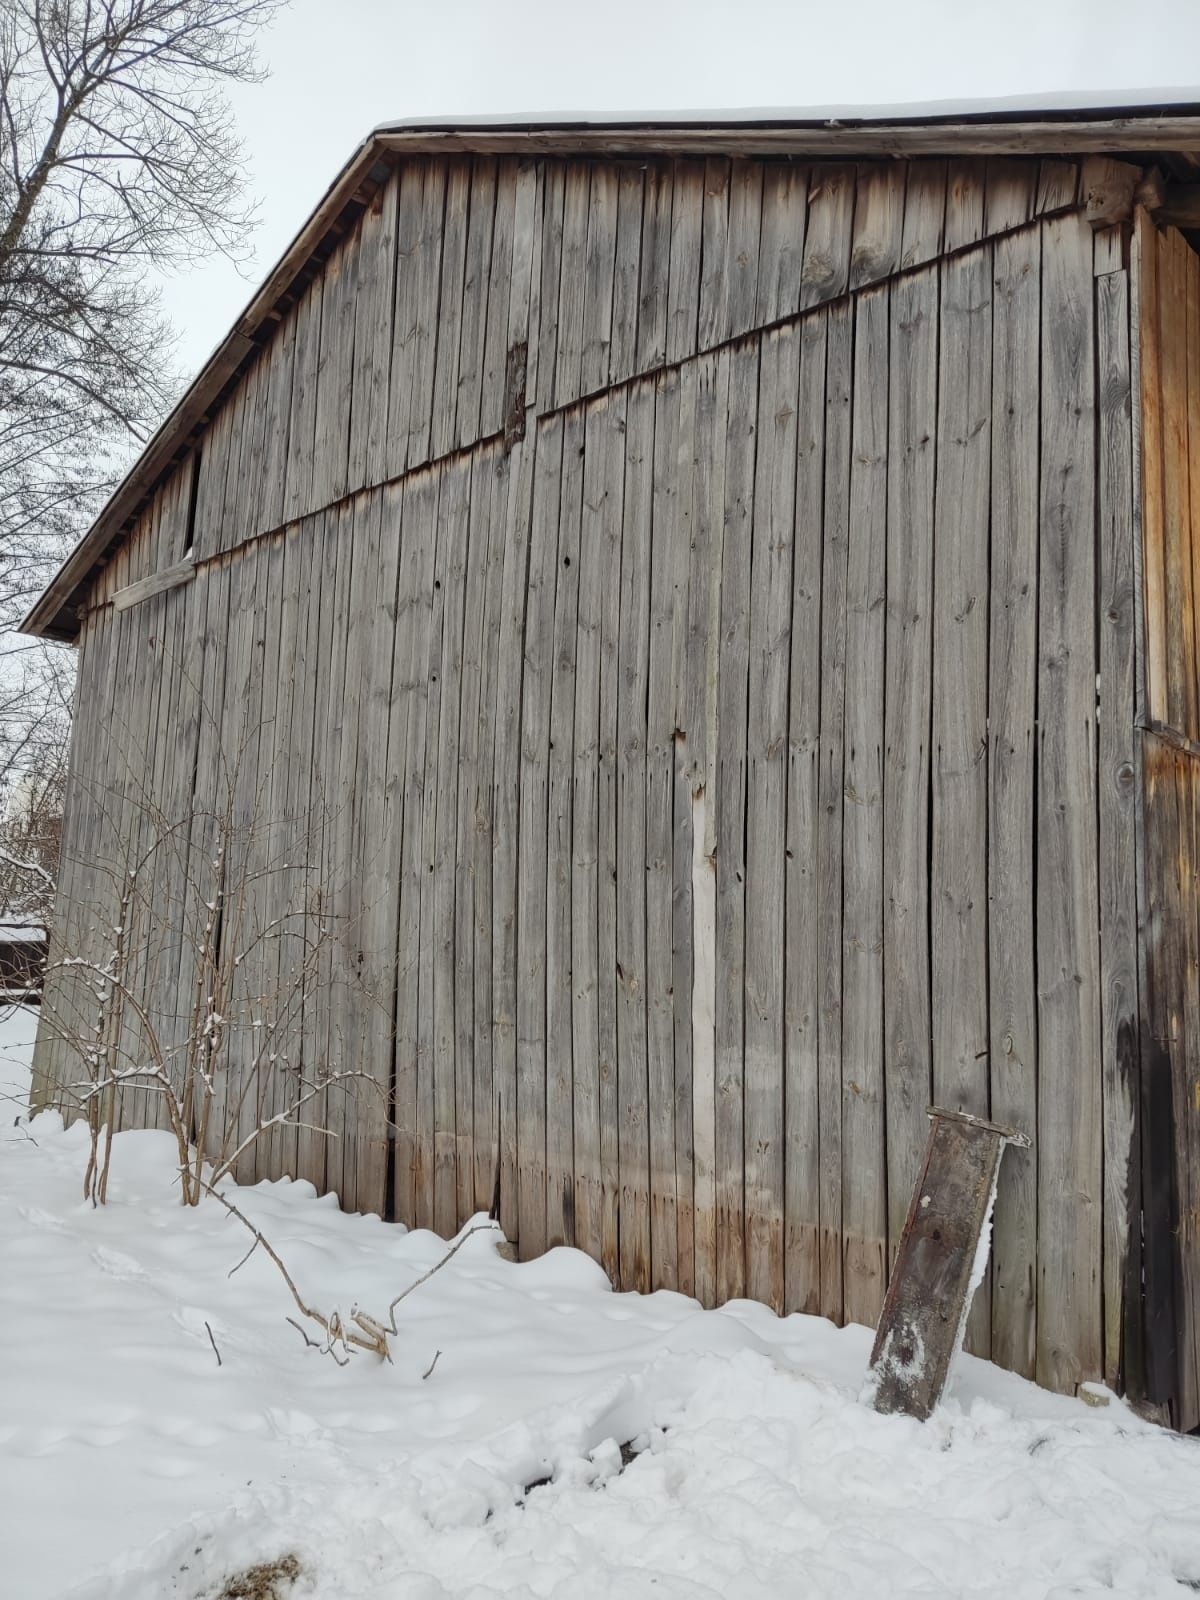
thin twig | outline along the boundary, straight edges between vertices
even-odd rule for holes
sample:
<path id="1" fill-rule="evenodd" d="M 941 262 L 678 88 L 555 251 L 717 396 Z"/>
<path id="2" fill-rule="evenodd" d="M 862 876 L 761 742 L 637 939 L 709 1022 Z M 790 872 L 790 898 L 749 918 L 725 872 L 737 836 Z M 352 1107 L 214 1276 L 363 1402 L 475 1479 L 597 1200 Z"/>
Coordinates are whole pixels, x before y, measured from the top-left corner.
<path id="1" fill-rule="evenodd" d="M 207 1320 L 204 1324 L 218 1364 L 219 1369 L 223 1365 L 221 1356 L 218 1348 L 211 1328 Z"/>
<path id="2" fill-rule="evenodd" d="M 438 1348 L 429 1366 L 422 1375 L 422 1381 L 429 1378 L 433 1372 L 442 1352 Z"/>

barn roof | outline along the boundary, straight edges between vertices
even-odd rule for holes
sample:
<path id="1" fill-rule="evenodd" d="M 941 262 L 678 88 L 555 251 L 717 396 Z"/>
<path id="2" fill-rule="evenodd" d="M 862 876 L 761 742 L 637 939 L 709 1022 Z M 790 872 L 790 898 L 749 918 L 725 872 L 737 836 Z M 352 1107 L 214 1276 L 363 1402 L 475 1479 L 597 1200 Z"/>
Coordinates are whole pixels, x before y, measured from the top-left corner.
<path id="1" fill-rule="evenodd" d="M 725 155 L 846 159 L 890 157 L 1108 154 L 1156 161 L 1172 179 L 1198 178 L 1200 166 L 1200 90 L 1131 93 L 1117 103 L 1099 107 L 1084 96 L 1055 96 L 1039 100 L 938 103 L 919 106 L 777 111 L 457 118 L 452 121 L 418 120 L 383 124 L 361 142 L 247 306 L 21 624 L 21 632 L 69 642 L 78 636 L 80 604 L 96 573 L 132 525 L 156 488 L 181 460 L 270 332 L 287 298 L 354 224 L 400 154 Z"/>

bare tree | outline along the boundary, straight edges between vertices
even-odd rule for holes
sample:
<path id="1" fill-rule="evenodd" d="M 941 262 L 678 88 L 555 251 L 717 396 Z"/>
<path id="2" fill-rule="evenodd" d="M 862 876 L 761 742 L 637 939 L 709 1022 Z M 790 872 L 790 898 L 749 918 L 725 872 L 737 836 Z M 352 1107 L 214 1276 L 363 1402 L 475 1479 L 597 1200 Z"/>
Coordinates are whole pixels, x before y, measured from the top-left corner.
<path id="1" fill-rule="evenodd" d="M 0 916 L 19 916 L 47 928 L 51 917 L 57 877 L 70 735 L 71 689 L 70 661 L 60 651 L 17 651 L 0 660 Z"/>
<path id="2" fill-rule="evenodd" d="M 243 254 L 254 210 L 245 203 L 243 155 L 223 86 L 259 78 L 252 35 L 276 10 L 281 0 L 11 0 L 0 12 L 0 623 L 32 598 L 62 546 L 110 483 L 121 460 L 160 418 L 174 388 L 167 332 L 146 273 L 180 268 L 213 251 Z"/>

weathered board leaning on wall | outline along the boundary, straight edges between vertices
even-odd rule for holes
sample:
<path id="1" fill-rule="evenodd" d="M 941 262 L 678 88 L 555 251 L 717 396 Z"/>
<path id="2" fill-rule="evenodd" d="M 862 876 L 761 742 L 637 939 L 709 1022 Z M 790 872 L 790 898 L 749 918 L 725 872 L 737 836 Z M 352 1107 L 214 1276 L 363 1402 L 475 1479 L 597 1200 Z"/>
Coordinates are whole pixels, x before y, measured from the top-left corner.
<path id="1" fill-rule="evenodd" d="M 312 1114 L 336 1139 L 282 1125 L 246 1150 L 239 1176 L 299 1174 L 356 1206 L 448 1232 L 490 1201 L 498 1161 L 502 1223 L 527 1257 L 563 1241 L 589 1250 L 618 1281 L 874 1323 L 923 1149 L 930 1101 L 997 1119 L 1034 1137 L 1004 1163 L 991 1270 L 971 1320 L 972 1348 L 1058 1389 L 1095 1377 L 1145 1388 L 1148 1343 L 1142 1290 L 1139 950 L 1139 777 L 1132 292 L 1128 227 L 1104 213 L 1108 184 L 1129 199 L 1137 173 L 1096 159 L 920 159 L 871 162 L 469 154 L 395 157 L 375 170 L 354 226 L 314 259 L 181 465 L 163 481 L 87 594 L 57 950 L 105 958 L 127 865 L 169 832 L 140 914 L 151 924 L 127 1028 L 181 1029 L 221 817 L 266 819 L 236 869 L 247 994 L 290 984 L 285 1043 L 234 1122 L 282 1108 L 288 1067 L 330 1061 L 368 1077 Z M 36 1067 L 44 1096 L 71 1079 L 70 1047 L 91 1001 L 70 968 L 51 981 Z M 1185 1423 L 1199 1405 L 1194 1303 L 1187 1337 L 1157 1381 Z M 299 906 L 294 961 L 254 935 Z M 126 1091 L 125 1121 L 155 1120 L 155 1095 Z M 1195 801 L 1181 774 L 1170 791 L 1195 841 Z M 1173 1268 L 1197 1271 L 1195 1210 Z M 1181 982 L 1197 1015 L 1194 959 Z"/>

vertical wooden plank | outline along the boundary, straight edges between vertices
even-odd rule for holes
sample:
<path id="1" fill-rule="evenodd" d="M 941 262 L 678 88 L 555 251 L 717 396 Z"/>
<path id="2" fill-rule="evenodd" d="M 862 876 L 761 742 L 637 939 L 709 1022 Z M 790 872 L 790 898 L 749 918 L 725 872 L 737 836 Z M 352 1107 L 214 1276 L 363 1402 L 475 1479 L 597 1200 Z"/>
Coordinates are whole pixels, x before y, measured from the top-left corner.
<path id="1" fill-rule="evenodd" d="M 1162 440 L 1163 448 L 1163 518 L 1165 538 L 1166 702 L 1168 724 L 1191 739 L 1198 736 L 1195 608 L 1190 537 L 1190 487 L 1188 457 L 1187 296 L 1189 247 L 1176 229 L 1159 236 L 1158 258 Z"/>
<path id="2" fill-rule="evenodd" d="M 947 183 L 947 162 L 942 159 L 921 159 L 911 163 L 906 190 L 900 261 L 901 269 L 909 269 L 937 259 L 941 255 L 945 222 Z"/>
<path id="3" fill-rule="evenodd" d="M 1137 980 L 1137 752 L 1134 728 L 1134 542 L 1130 338 L 1128 274 L 1121 269 L 1096 280 L 1097 363 L 1099 390 L 1098 472 L 1099 530 L 1098 550 L 1100 683 L 1099 762 L 1099 816 L 1104 1178 L 1104 1377 L 1112 1385 L 1120 1380 L 1124 1346 L 1136 1344 L 1132 1326 L 1140 1320 L 1140 1175 L 1137 1159 L 1137 1119 L 1139 1003 Z M 1188 344 L 1200 367 L 1200 327 L 1196 326 L 1197 345 Z"/>
<path id="4" fill-rule="evenodd" d="M 580 275 L 583 299 L 580 367 L 576 384 L 577 394 L 590 394 L 602 389 L 609 380 L 610 354 L 615 313 L 614 279 L 621 172 L 615 164 L 605 162 L 592 164 L 584 258 Z M 628 258 L 623 268 L 624 288 L 629 286 Z"/>
<path id="5" fill-rule="evenodd" d="M 1035 859 L 1035 783 L 1037 712 L 1038 486 L 1030 467 L 1038 451 L 1041 230 L 1034 226 L 994 244 L 991 509 L 991 604 L 988 671 L 988 885 L 989 1057 L 990 1115 L 999 1122 L 1034 1137 L 1037 1123 L 1037 1029 Z M 1000 1364 L 1032 1377 L 1036 1351 L 1037 1151 L 1011 1146 L 1001 1164 L 993 1224 L 992 1273 L 992 1355 Z"/>
<path id="6" fill-rule="evenodd" d="M 947 171 L 947 189 L 943 249 L 947 253 L 962 249 L 980 240 L 984 233 L 984 207 L 986 191 L 986 162 L 981 158 L 960 158 L 950 161 Z"/>
<path id="7" fill-rule="evenodd" d="M 600 1261 L 615 1282 L 620 1275 L 620 1142 L 621 1120 L 619 1069 L 618 881 L 620 868 L 618 842 L 620 713 L 621 695 L 619 656 L 627 392 L 616 392 L 603 415 L 602 437 L 602 518 L 599 526 L 601 577 L 599 716 L 597 928 L 598 960 L 598 1092 L 601 1186 Z"/>
<path id="8" fill-rule="evenodd" d="M 1152 720 L 1166 723 L 1169 718 L 1167 684 L 1166 554 L 1164 512 L 1162 405 L 1162 369 L 1158 235 L 1146 211 L 1139 207 L 1136 214 L 1134 255 L 1138 300 L 1139 337 L 1137 342 L 1141 364 L 1141 427 L 1143 572 L 1146 647 L 1145 678 L 1146 711 Z"/>
<path id="9" fill-rule="evenodd" d="M 427 311 L 420 298 L 420 268 L 423 189 L 426 163 L 419 159 L 404 159 L 397 175 L 397 254 L 385 448 L 383 477 L 397 477 L 408 467 L 408 445 L 413 402 L 413 372 L 416 363 L 420 321 Z"/>
<path id="10" fill-rule="evenodd" d="M 525 586 L 525 638 L 520 709 L 519 863 L 517 913 L 517 1115 L 519 1231 L 522 1256 L 529 1259 L 546 1248 L 547 785 L 557 538 L 562 467 L 562 417 L 552 416 L 538 426 L 529 555 Z"/>
<path id="11" fill-rule="evenodd" d="M 853 290 L 889 277 L 897 270 L 901 252 L 907 170 L 904 163 L 873 163 L 859 168 L 851 254 L 849 288 Z"/>
<path id="12" fill-rule="evenodd" d="M 692 847 L 691 866 L 692 951 L 691 1032 L 694 1159 L 694 1292 L 703 1304 L 714 1304 L 718 1296 L 716 1102 L 718 1089 L 715 1030 L 717 909 L 716 905 L 717 697 L 721 604 L 722 553 L 724 532 L 726 439 L 729 417 L 729 354 L 701 358 L 694 369 L 685 369 L 685 381 L 695 371 L 687 647 L 683 698 Z"/>
<path id="13" fill-rule="evenodd" d="M 312 491 L 318 367 L 320 346 L 323 282 L 319 274 L 306 289 L 296 311 L 297 316 L 290 414 L 282 508 L 284 520 L 290 521 L 312 510 Z"/>
<path id="14" fill-rule="evenodd" d="M 808 168 L 790 161 L 764 164 L 755 324 L 761 327 L 795 314 L 799 307 L 807 208 Z"/>
<path id="15" fill-rule="evenodd" d="M 701 231 L 701 247 L 697 349 L 706 351 L 728 338 L 730 329 L 728 296 L 729 288 L 730 163 L 727 159 L 714 157 L 705 160 Z"/>
<path id="16" fill-rule="evenodd" d="M 465 470 L 470 474 L 464 581 L 462 662 L 459 702 L 459 734 L 456 826 L 454 856 L 454 1074 L 457 1151 L 457 1217 L 460 1223 L 474 1214 L 477 1194 L 487 1206 L 492 1199 L 486 1188 L 491 1118 L 485 1113 L 490 1099 L 490 1062 L 483 1094 L 479 1096 L 485 1115 L 476 1122 L 478 1063 L 474 1058 L 478 1017 L 476 1002 L 476 921 L 480 900 L 476 890 L 477 857 L 475 839 L 486 823 L 491 805 L 483 802 L 482 728 L 485 721 L 483 663 L 485 648 L 483 622 L 488 582 L 488 550 L 491 525 L 491 486 L 495 465 L 491 448 L 475 450 Z M 472 273 L 468 246 L 468 277 Z"/>
<path id="17" fill-rule="evenodd" d="M 1197 464 L 1197 453 L 1200 449 L 1200 258 L 1188 246 L 1184 259 L 1184 273 L 1186 281 L 1186 365 L 1187 415 L 1183 430 L 1186 436 L 1185 451 L 1189 466 L 1189 481 L 1186 518 L 1187 530 L 1183 559 L 1190 564 L 1193 612 L 1193 635 L 1189 646 L 1195 673 L 1200 673 L 1200 468 Z M 1200 714 L 1188 734 L 1196 742 L 1200 742 Z M 1120 233 L 1117 228 L 1097 233 L 1098 251 L 1103 232 Z"/>
<path id="18" fill-rule="evenodd" d="M 458 1128 L 457 1060 L 456 875 L 461 744 L 464 736 L 459 712 L 464 675 L 465 590 L 471 465 L 468 458 L 459 458 L 446 465 L 439 510 L 439 545 L 446 552 L 439 559 L 443 613 L 443 639 L 439 674 L 440 704 L 435 775 L 437 803 L 432 870 L 434 917 L 434 1063 L 435 1225 L 439 1233 L 449 1237 L 464 1219 L 459 1209 L 460 1162 L 470 1170 L 469 1126 Z"/>
<path id="19" fill-rule="evenodd" d="M 747 706 L 754 463 L 757 423 L 758 344 L 750 340 L 730 353 L 729 404 L 725 472 L 725 526 L 722 557 L 718 676 L 716 774 L 716 1106 L 717 1294 L 722 1301 L 745 1294 L 745 1193 L 744 1078 Z"/>
<path id="20" fill-rule="evenodd" d="M 580 534 L 584 465 L 585 412 L 576 407 L 563 420 L 561 493 L 557 515 L 553 625 L 549 667 L 550 686 L 547 796 L 546 927 L 546 1245 L 575 1244 L 573 1013 L 572 929 L 573 925 L 573 829 L 572 796 L 575 772 L 574 730 L 576 653 L 579 636 Z"/>
<path id="21" fill-rule="evenodd" d="M 674 890 L 674 838 L 675 740 L 680 717 L 676 695 L 686 613 L 686 555 L 679 512 L 679 373 L 675 370 L 660 375 L 655 385 L 652 525 L 646 767 L 646 928 L 647 1122 L 649 1157 L 651 1274 L 654 1285 L 674 1289 L 680 1286 L 677 1165 L 681 1145 L 690 1162 L 690 1132 L 679 1127 L 675 1049 Z M 690 1112 L 690 1081 L 685 1099 Z"/>
<path id="22" fill-rule="evenodd" d="M 646 1292 L 650 1287 L 651 1241 L 648 1117 L 646 901 L 647 845 L 647 716 L 653 451 L 654 447 L 654 386 L 643 380 L 629 389 L 626 412 L 618 658 L 616 779 L 616 942 L 618 1145 L 620 1172 L 620 1279 L 623 1287 Z"/>
<path id="23" fill-rule="evenodd" d="M 428 520 L 420 535 L 429 547 L 432 566 L 422 606 L 427 648 L 418 666 L 423 680 L 424 736 L 417 753 L 419 808 L 419 860 L 415 862 L 414 893 L 419 896 L 420 938 L 414 957 L 417 969 L 416 1062 L 416 1214 L 419 1226 L 437 1228 L 454 1196 L 453 1169 L 448 1184 L 444 1170 L 445 1146 L 439 1142 L 439 1112 L 443 1110 L 439 1068 L 444 1068 L 447 1039 L 446 1014 L 438 1004 L 445 963 L 439 913 L 442 909 L 437 870 L 438 820 L 445 782 L 438 758 L 448 640 L 445 631 L 451 534 L 448 512 L 450 473 L 443 463 L 429 472 Z"/>
<path id="24" fill-rule="evenodd" d="M 501 1187 L 500 1221 L 509 1238 L 525 1246 L 519 1235 L 521 1215 L 518 1203 L 517 908 L 521 798 L 521 713 L 522 665 L 525 645 L 526 581 L 530 541 L 530 520 L 535 439 L 530 433 L 511 451 L 503 525 L 503 567 L 496 676 L 496 713 L 494 725 L 492 914 L 493 1090 L 497 1105 L 499 1158 Z"/>
<path id="25" fill-rule="evenodd" d="M 355 309 L 355 330 L 347 475 L 347 488 L 355 489 L 380 482 L 385 472 L 389 380 L 393 340 L 397 246 L 396 229 L 400 179 L 395 171 L 374 194 L 360 222 L 358 293 Z"/>
<path id="26" fill-rule="evenodd" d="M 622 382 L 638 371 L 637 356 L 641 258 L 643 239 L 643 207 L 644 173 L 641 167 L 624 164 L 618 168 L 618 188 L 614 271 L 611 295 L 611 328 L 608 368 L 601 382 Z M 588 382 L 588 391 L 601 385 Z M 588 362 L 585 350 L 585 383 Z"/>
<path id="27" fill-rule="evenodd" d="M 1079 168 L 1077 162 L 1048 159 L 1043 159 L 1040 164 L 1037 192 L 1035 199 L 1035 213 L 1040 215 L 1071 207 L 1076 203 L 1079 185 Z"/>
<path id="28" fill-rule="evenodd" d="M 697 351 L 697 342 L 700 288 L 702 222 L 704 215 L 706 182 L 704 163 L 696 160 L 680 160 L 675 163 L 671 200 L 670 261 L 667 294 L 666 354 L 669 361 L 684 360 Z"/>
<path id="29" fill-rule="evenodd" d="M 987 160 L 985 180 L 984 230 L 988 237 L 1021 227 L 1033 217 L 1036 196 L 1037 162 L 1003 157 Z"/>
<path id="30" fill-rule="evenodd" d="M 988 1115 L 987 747 L 988 743 L 989 500 L 992 382 L 992 259 L 986 245 L 945 262 L 942 269 L 933 608 L 931 946 L 932 950 L 932 1052 L 934 1101 L 939 1107 Z M 975 1295 L 967 1335 L 968 1349 L 986 1355 L 990 1325 L 990 1299 L 986 1281 Z"/>
<path id="31" fill-rule="evenodd" d="M 319 364 L 318 368 L 312 493 L 316 504 L 330 504 L 346 493 L 349 443 L 352 419 L 353 367 L 360 236 L 357 230 L 351 233 L 326 263 Z"/>
<path id="32" fill-rule="evenodd" d="M 1039 624 L 1038 908 L 1039 1066 L 1039 1270 L 1037 1379 L 1047 1386 L 1069 1392 L 1080 1379 L 1098 1376 L 1104 1366 L 1099 1281 L 1101 1259 L 1101 1096 L 1096 864 L 1096 757 L 1093 304 L 1090 227 L 1082 216 L 1069 216 L 1043 225 L 1041 493 Z"/>
<path id="33" fill-rule="evenodd" d="M 486 518 L 486 567 L 482 630 L 480 705 L 478 728 L 478 781 L 474 809 L 474 832 L 471 864 L 474 901 L 474 1001 L 473 1102 L 475 1140 L 475 1210 L 490 1207 L 493 1201 L 496 1165 L 500 1154 L 500 1129 L 497 1122 L 497 1096 L 493 1076 L 492 930 L 493 864 L 495 854 L 493 773 L 496 736 L 499 637 L 511 455 L 498 451 L 486 458 L 481 512 Z"/>
<path id="34" fill-rule="evenodd" d="M 606 577 L 602 532 L 610 514 L 605 503 L 604 442 L 609 402 L 603 398 L 586 407 L 581 514 L 578 619 L 574 677 L 571 933 L 573 1101 L 576 1244 L 597 1259 L 601 1252 L 602 1205 L 600 1095 L 599 990 L 604 976 L 598 948 L 599 864 L 599 811 L 601 631 Z"/>
<path id="35" fill-rule="evenodd" d="M 609 183 L 610 170 L 586 161 L 570 161 L 564 169 L 561 256 L 559 280 L 554 386 L 554 405 L 561 406 L 580 396 L 587 292 L 590 192 L 594 181 L 605 195 L 611 189 L 615 225 L 615 185 Z M 611 226 L 606 237 L 595 238 L 597 269 L 607 247 L 610 263 L 614 240 Z M 604 234 L 603 206 L 597 220 L 598 233 Z M 611 319 L 611 287 L 608 315 Z"/>
<path id="36" fill-rule="evenodd" d="M 818 975 L 824 960 L 816 914 L 821 813 L 819 801 L 822 683 L 822 564 L 825 461 L 826 313 L 821 310 L 798 324 L 800 355 L 796 441 L 795 542 L 791 588 L 785 889 L 785 1210 L 785 1309 L 817 1314 L 821 1306 L 821 1205 Z"/>
<path id="37" fill-rule="evenodd" d="M 843 1172 L 842 1032 L 844 750 L 852 375 L 853 316 L 848 302 L 830 308 L 827 325 L 825 409 L 825 470 L 821 591 L 821 709 L 819 758 L 816 922 L 818 933 L 818 1112 L 820 1211 L 820 1313 L 840 1324 L 844 1315 L 842 1226 Z"/>
<path id="38" fill-rule="evenodd" d="M 658 418 L 655 447 L 664 452 L 663 479 L 675 478 L 676 488 L 672 535 L 675 557 L 671 564 L 673 624 L 672 918 L 671 959 L 675 1076 L 674 1087 L 674 1145 L 678 1287 L 683 1293 L 696 1293 L 695 1116 L 693 1003 L 698 993 L 694 955 L 698 925 L 693 887 L 695 803 L 690 748 L 695 741 L 689 706 L 689 681 L 695 665 L 690 653 L 691 583 L 691 543 L 696 522 L 692 488 L 697 469 L 696 432 L 699 363 L 689 363 L 678 372 L 678 414 L 673 467 L 669 453 L 671 429 L 667 418 Z"/>
<path id="39" fill-rule="evenodd" d="M 464 157 L 446 161 L 445 196 L 441 243 L 441 277 L 437 303 L 437 337 L 434 367 L 430 452 L 435 459 L 453 450 L 458 442 L 457 412 L 460 352 L 463 328 L 472 178 L 470 159 Z"/>
<path id="40" fill-rule="evenodd" d="M 884 1055 L 889 1245 L 894 1258 L 928 1133 L 926 1110 L 932 1099 L 931 1057 L 929 811 L 934 499 L 937 419 L 939 272 L 936 264 L 897 282 L 892 290 L 889 414 L 884 806 Z"/>
<path id="41" fill-rule="evenodd" d="M 536 394 L 539 411 L 545 411 L 555 403 L 561 312 L 561 296 L 565 289 L 563 266 L 566 217 L 565 208 L 569 174 L 578 213 L 580 182 L 584 190 L 583 203 L 586 207 L 587 170 L 582 168 L 582 181 L 577 174 L 580 163 L 571 166 L 560 160 L 547 159 L 544 166 L 543 209 L 539 258 L 541 275 L 540 286 L 537 383 L 527 391 L 532 395 Z"/>
<path id="42" fill-rule="evenodd" d="M 735 337 L 755 327 L 761 232 L 763 192 L 763 164 L 756 160 L 735 160 L 731 163 L 729 182 L 729 214 L 725 274 L 725 319 L 728 336 Z"/>
<path id="43" fill-rule="evenodd" d="M 422 824 L 428 650 L 435 544 L 431 501 L 436 495 L 436 477 L 422 472 L 406 481 L 401 514 L 401 552 L 397 606 L 393 705 L 388 757 L 398 789 L 397 808 L 401 822 L 401 849 L 398 900 L 394 1121 L 396 1127 L 393 1176 L 396 1216 L 408 1226 L 418 1226 L 432 1208 L 423 1187 L 427 1177 L 418 1140 L 419 953 L 421 936 Z"/>
<path id="44" fill-rule="evenodd" d="M 884 656 L 888 558 L 887 534 L 889 346 L 889 292 L 885 288 L 860 292 L 855 302 L 854 384 L 847 590 L 843 844 L 843 1160 L 844 1316 L 873 1327 L 882 1307 L 888 1268 L 887 1170 L 884 1104 L 883 970 L 883 826 Z"/>
<path id="45" fill-rule="evenodd" d="M 796 398 L 799 380 L 800 339 L 794 326 L 762 335 L 758 405 L 758 444 L 752 538 L 747 763 L 744 1125 L 747 1293 L 783 1312 L 785 1294 L 784 1251 L 784 1011 L 786 804 L 788 725 L 788 685 L 797 446 Z"/>
<path id="46" fill-rule="evenodd" d="M 814 165 L 811 172 L 800 298 L 800 310 L 832 300 L 844 293 L 848 284 L 857 170 L 849 165 Z"/>
<path id="47" fill-rule="evenodd" d="M 268 348 L 269 361 L 262 483 L 256 530 L 259 534 L 284 523 L 284 498 L 290 435 L 290 419 L 298 312 L 294 305 L 285 315 Z"/>
<path id="48" fill-rule="evenodd" d="M 637 309 L 636 353 L 630 371 L 646 372 L 661 366 L 667 357 L 668 293 L 670 275 L 674 168 L 672 163 L 660 160 L 648 162 L 645 167 Z"/>
<path id="49" fill-rule="evenodd" d="M 487 352 L 487 323 L 490 275 L 497 206 L 497 161 L 493 157 L 476 156 L 472 163 L 458 358 L 455 440 L 460 449 L 480 438 L 481 401 Z"/>
<path id="50" fill-rule="evenodd" d="M 514 159 L 502 159 L 497 170 L 494 217 L 486 292 L 486 323 L 479 409 L 478 436 L 485 437 L 504 429 L 508 402 L 506 392 L 508 353 L 513 335 L 512 324 L 515 311 L 521 315 L 523 336 L 528 337 L 528 271 L 522 284 L 517 281 L 519 263 L 515 260 L 519 163 Z M 532 227 L 532 215 L 523 210 L 521 220 L 528 230 Z M 530 250 L 534 241 L 522 238 L 522 243 Z"/>

